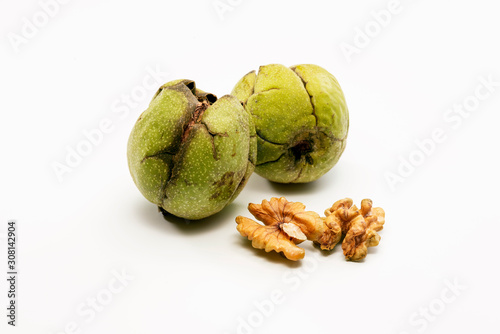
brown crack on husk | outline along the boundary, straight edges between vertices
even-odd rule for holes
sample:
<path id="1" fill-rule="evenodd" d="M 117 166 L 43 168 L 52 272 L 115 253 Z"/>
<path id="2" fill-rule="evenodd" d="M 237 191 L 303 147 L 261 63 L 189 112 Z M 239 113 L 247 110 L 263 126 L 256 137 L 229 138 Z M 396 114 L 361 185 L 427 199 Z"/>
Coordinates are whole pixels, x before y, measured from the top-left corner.
<path id="1" fill-rule="evenodd" d="M 204 101 L 199 102 L 195 109 L 191 118 L 184 128 L 183 134 L 181 140 L 181 142 L 183 142 L 188 138 L 189 134 L 192 129 L 194 125 L 199 123 L 205 111 L 209 106 L 210 105 L 208 101 L 202 100 Z"/>
<path id="2" fill-rule="evenodd" d="M 309 99 L 312 109 L 312 115 L 314 116 L 315 120 L 315 127 L 318 127 L 318 123 L 319 121 L 316 112 L 315 104 L 313 102 L 313 96 L 312 96 L 307 88 L 307 84 L 308 84 L 300 74 L 295 71 L 296 67 L 290 67 L 290 68 L 292 71 L 294 73 L 299 77 L 302 82 L 304 89 L 307 93 L 309 97 Z"/>

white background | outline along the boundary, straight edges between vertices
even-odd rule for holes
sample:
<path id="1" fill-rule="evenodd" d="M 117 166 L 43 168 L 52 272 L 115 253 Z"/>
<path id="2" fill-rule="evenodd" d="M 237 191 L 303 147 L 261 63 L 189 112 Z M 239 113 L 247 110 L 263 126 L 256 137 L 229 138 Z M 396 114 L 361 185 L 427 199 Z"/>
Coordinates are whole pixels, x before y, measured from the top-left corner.
<path id="1" fill-rule="evenodd" d="M 0 111 L 0 174 L 1 268 L 6 262 L 6 220 L 16 219 L 19 226 L 19 269 L 18 326 L 13 330 L 6 323 L 7 281 L 1 279 L 1 333 L 72 333 L 71 327 L 77 325 L 80 333 L 364 333 L 462 333 L 498 331 L 499 297 L 498 248 L 499 220 L 497 212 L 499 183 L 498 134 L 500 98 L 500 59 L 498 7 L 494 0 L 459 1 L 401 0 L 399 10 L 385 27 L 377 29 L 372 12 L 387 8 L 390 1 L 218 1 L 72 1 L 61 5 L 47 23 L 38 0 L 1 2 Z M 218 214 L 199 223 L 167 222 L 136 188 L 127 169 L 126 143 L 133 124 L 161 83 L 180 78 L 194 79 L 200 88 L 220 96 L 229 93 L 235 83 L 247 72 L 269 63 L 321 65 L 337 77 L 346 95 L 351 119 L 347 148 L 338 165 L 318 181 L 307 185 L 275 185 L 255 174 L 235 202 Z M 308 209 L 322 212 L 339 198 L 369 199 L 386 210 L 387 219 L 380 243 L 362 263 L 345 262 L 339 245 L 329 256 L 307 243 L 306 259 L 294 264 L 277 254 L 256 250 L 236 231 L 234 217 L 249 214 L 245 208 L 249 202 L 257 203 L 274 195 L 305 203 Z M 53 168 L 54 162 L 65 163 L 66 155 L 87 139 L 83 133 L 95 129 L 107 118 L 113 125 L 87 156 L 59 180 Z M 392 187 L 386 179 L 388 173 L 397 174 L 401 161 L 420 158 L 420 162 Z M 446 120 L 450 107 L 476 101 L 478 105 L 463 120 Z M 436 129 L 442 129 L 445 139 L 424 156 L 415 142 L 428 140 Z M 116 270 L 134 276 L 119 293 L 106 292 Z M 155 67 L 163 73 L 163 80 L 140 97 L 142 82 Z M 369 44 L 357 39 L 358 53 L 347 58 L 340 46 L 355 45 L 355 37 L 366 28 L 372 29 Z M 488 96 L 479 100 L 473 96 L 483 77 L 497 82 Z M 12 35 L 22 36 L 27 20 L 40 26 L 19 45 L 11 43 Z M 93 318 L 87 301 L 112 296 Z M 123 97 L 135 93 L 134 106 L 124 108 Z M 270 308 L 268 300 L 281 290 L 282 298 Z M 223 3 L 232 9 L 219 13 L 214 6 Z M 458 284 L 457 291 L 450 290 L 449 285 Z M 267 306 L 263 312 L 255 303 Z"/>

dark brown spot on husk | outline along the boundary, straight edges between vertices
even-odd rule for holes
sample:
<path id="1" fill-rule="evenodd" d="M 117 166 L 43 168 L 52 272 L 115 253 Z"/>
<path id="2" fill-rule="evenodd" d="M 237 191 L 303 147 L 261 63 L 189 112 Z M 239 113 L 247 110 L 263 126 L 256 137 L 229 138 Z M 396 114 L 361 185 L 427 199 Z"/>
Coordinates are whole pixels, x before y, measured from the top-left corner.
<path id="1" fill-rule="evenodd" d="M 296 161 L 300 160 L 303 156 L 307 157 L 309 153 L 313 151 L 313 146 L 310 141 L 304 140 L 302 140 L 289 149 L 294 156 Z"/>
<path id="2" fill-rule="evenodd" d="M 221 178 L 213 183 L 214 186 L 216 186 L 216 190 L 212 196 L 211 195 L 210 199 L 216 199 L 225 194 L 226 193 L 230 192 L 235 180 L 234 179 L 235 172 L 226 172 Z"/>

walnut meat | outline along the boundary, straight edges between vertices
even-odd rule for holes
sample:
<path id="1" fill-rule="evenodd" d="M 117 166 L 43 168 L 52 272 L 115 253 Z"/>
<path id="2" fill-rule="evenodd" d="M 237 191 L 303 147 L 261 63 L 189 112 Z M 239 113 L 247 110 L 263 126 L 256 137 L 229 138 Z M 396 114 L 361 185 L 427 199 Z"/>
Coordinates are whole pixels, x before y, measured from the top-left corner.
<path id="1" fill-rule="evenodd" d="M 354 205 L 351 199 L 347 198 L 336 202 L 331 207 L 325 211 L 326 218 L 326 222 L 331 225 L 341 229 L 344 237 L 342 244 L 342 249 L 347 260 L 356 261 L 362 260 L 367 256 L 367 247 L 377 246 L 380 240 L 380 236 L 377 232 L 382 230 L 385 220 L 385 211 L 381 208 L 372 208 L 372 201 L 369 199 L 364 199 L 361 204 L 361 210 Z"/>
<path id="2" fill-rule="evenodd" d="M 274 251 L 282 253 L 289 259 L 295 261 L 303 259 L 305 251 L 296 245 L 306 240 L 312 241 L 320 246 L 322 250 L 332 250 L 341 240 L 344 255 L 347 260 L 358 261 L 366 257 L 368 247 L 377 246 L 380 240 L 378 232 L 382 229 L 385 222 L 385 213 L 382 208 L 372 208 L 372 201 L 368 199 L 363 199 L 360 210 L 353 203 L 352 199 L 346 198 L 338 201 L 325 211 L 325 217 L 320 217 L 317 213 L 310 211 L 305 211 L 305 205 L 299 202 L 289 202 L 283 197 L 273 198 L 269 201 L 263 200 L 261 204 L 249 204 L 248 209 L 256 219 L 264 223 L 262 225 L 248 218 L 240 216 L 236 217 L 237 228 L 241 235 L 247 237 L 255 248 L 263 249 L 267 252 Z"/>
<path id="3" fill-rule="evenodd" d="M 247 237 L 251 240 L 254 248 L 263 249 L 267 252 L 274 251 L 283 253 L 286 258 L 295 261 L 302 259 L 304 256 L 304 250 L 296 245 L 306 240 L 310 231 L 315 231 L 317 225 L 323 224 L 323 220 L 317 213 L 309 211 L 304 211 L 305 205 L 299 202 L 289 202 L 283 197 L 279 198 L 273 198 L 269 201 L 263 200 L 261 204 L 249 204 L 248 208 L 254 217 L 265 224 L 264 226 L 250 219 L 240 216 L 236 217 L 237 228 L 241 235 Z"/>
<path id="4" fill-rule="evenodd" d="M 252 240 L 252 247 L 259 249 L 263 249 L 267 252 L 274 251 L 283 253 L 285 257 L 291 260 L 296 261 L 304 258 L 305 252 L 303 248 L 296 246 L 295 239 L 282 229 L 283 225 L 278 225 L 264 226 L 248 218 L 239 215 L 236 219 L 238 225 L 237 228 L 241 235 L 248 237 L 249 240 Z"/>

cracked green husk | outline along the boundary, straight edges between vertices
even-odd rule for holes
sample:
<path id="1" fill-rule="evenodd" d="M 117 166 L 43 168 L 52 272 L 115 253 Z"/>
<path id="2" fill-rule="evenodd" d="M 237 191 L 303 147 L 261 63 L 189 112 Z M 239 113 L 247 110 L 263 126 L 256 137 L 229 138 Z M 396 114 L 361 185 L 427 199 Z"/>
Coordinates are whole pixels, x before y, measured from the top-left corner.
<path id="1" fill-rule="evenodd" d="M 303 183 L 316 180 L 331 169 L 338 161 L 345 148 L 349 124 L 348 110 L 343 92 L 334 76 L 320 66 L 307 64 L 294 66 L 290 68 L 277 64 L 261 66 L 258 73 L 251 71 L 237 83 L 232 92 L 253 116 L 257 135 L 257 158 L 256 173 L 272 181 L 282 183 Z"/>
<path id="2" fill-rule="evenodd" d="M 256 138 L 252 118 L 235 97 L 227 95 L 217 100 L 215 96 L 197 89 L 194 82 L 189 80 L 176 80 L 163 85 L 157 92 L 146 111 L 142 113 L 131 132 L 128 143 L 128 164 L 134 182 L 146 199 L 173 215 L 187 219 L 201 219 L 218 212 L 235 199 L 245 185 L 253 171 L 256 160 Z"/>

